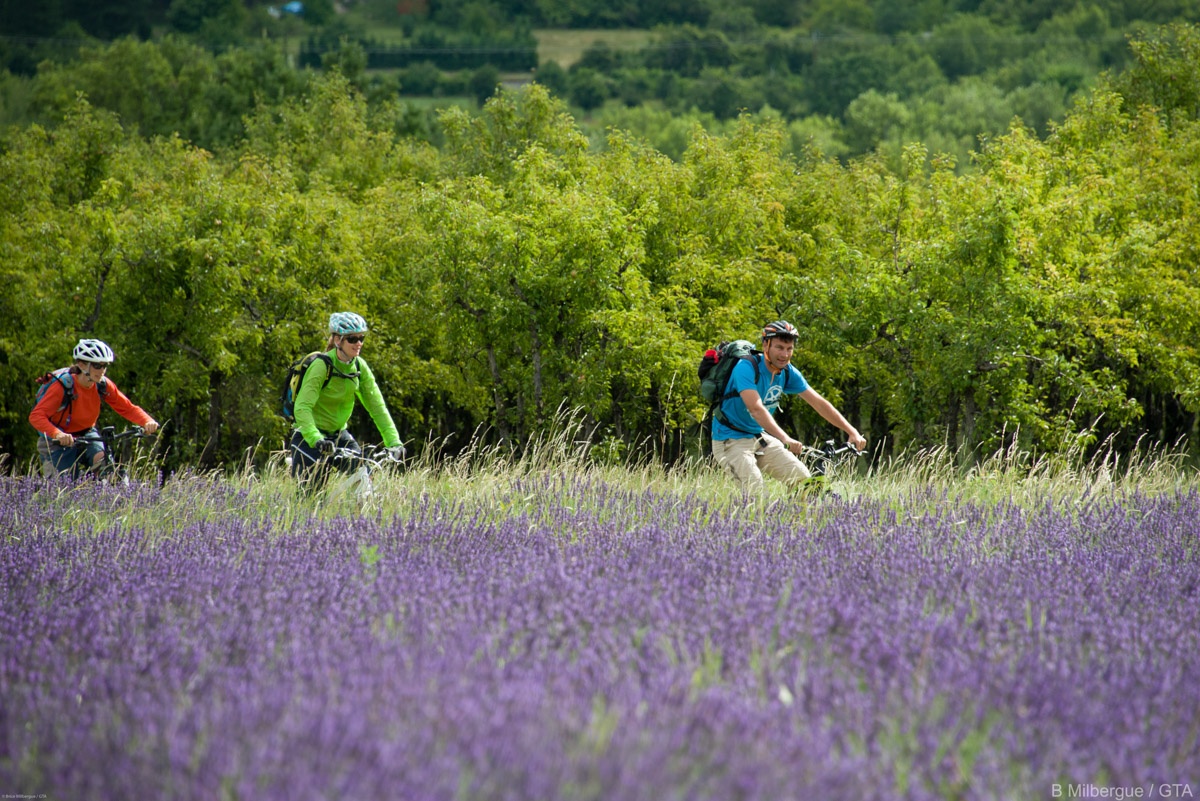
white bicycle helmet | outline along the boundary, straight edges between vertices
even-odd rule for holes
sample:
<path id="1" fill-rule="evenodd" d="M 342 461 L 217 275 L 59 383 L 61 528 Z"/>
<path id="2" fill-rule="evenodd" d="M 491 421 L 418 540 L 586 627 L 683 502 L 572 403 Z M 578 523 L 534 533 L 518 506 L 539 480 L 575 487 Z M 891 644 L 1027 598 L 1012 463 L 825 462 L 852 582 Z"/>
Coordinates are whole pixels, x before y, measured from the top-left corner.
<path id="1" fill-rule="evenodd" d="M 96 339 L 81 339 L 74 348 L 73 357 L 76 360 L 101 363 L 112 363 L 115 359 L 115 355 L 111 348 L 103 341 Z"/>
<path id="2" fill-rule="evenodd" d="M 329 333 L 341 336 L 356 333 L 364 333 L 368 331 L 368 327 L 364 318 L 354 312 L 336 312 L 330 315 L 329 324 Z"/>

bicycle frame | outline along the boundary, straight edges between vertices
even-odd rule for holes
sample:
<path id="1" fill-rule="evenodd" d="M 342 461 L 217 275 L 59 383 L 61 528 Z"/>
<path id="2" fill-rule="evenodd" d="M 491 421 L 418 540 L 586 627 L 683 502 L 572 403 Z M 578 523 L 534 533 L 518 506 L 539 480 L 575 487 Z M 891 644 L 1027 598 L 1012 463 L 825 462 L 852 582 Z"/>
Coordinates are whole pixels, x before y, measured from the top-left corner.
<path id="1" fill-rule="evenodd" d="M 819 448 L 805 446 L 800 456 L 807 457 L 811 465 L 811 472 L 813 476 L 824 476 L 844 462 L 847 455 L 851 456 L 856 459 L 866 455 L 866 451 L 859 451 L 852 444 L 848 443 L 838 446 L 834 440 L 828 440 Z"/>
<path id="2" fill-rule="evenodd" d="M 114 426 L 106 426 L 98 429 L 98 435 L 86 435 L 75 437 L 74 447 L 86 453 L 87 445 L 98 444 L 102 447 L 103 458 L 100 463 L 83 465 L 77 461 L 74 467 L 67 471 L 77 475 L 92 475 L 104 477 L 116 474 L 127 481 L 125 459 L 119 457 L 117 449 L 125 450 L 133 441 L 143 439 L 153 439 L 156 435 L 147 433 L 138 425 L 117 433 Z"/>
<path id="3" fill-rule="evenodd" d="M 356 466 L 365 466 L 372 470 L 387 468 L 402 464 L 402 460 L 393 458 L 386 448 L 370 445 L 362 448 L 360 452 L 347 448 L 337 447 L 327 458 L 336 463 L 340 463 Z"/>
<path id="4" fill-rule="evenodd" d="M 387 470 L 403 464 L 403 460 L 393 458 L 388 450 L 374 446 L 367 446 L 360 451 L 338 446 L 321 460 L 332 466 L 341 476 L 331 471 L 321 479 L 327 500 L 331 500 L 352 495 L 360 502 L 370 501 L 374 494 L 374 488 L 371 476 L 376 470 Z"/>

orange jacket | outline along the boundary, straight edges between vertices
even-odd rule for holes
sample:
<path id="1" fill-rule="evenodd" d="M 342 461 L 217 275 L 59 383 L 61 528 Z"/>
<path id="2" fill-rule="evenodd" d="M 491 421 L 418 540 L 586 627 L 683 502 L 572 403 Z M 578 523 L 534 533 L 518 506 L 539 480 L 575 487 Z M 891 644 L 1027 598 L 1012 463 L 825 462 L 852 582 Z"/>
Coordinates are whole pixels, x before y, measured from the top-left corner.
<path id="1" fill-rule="evenodd" d="M 59 411 L 64 395 L 64 389 L 61 381 L 55 380 L 46 390 L 43 396 L 30 413 L 28 419 L 35 429 L 51 438 L 55 438 L 64 431 L 73 435 L 88 430 L 96 424 L 99 416 L 101 399 L 96 383 L 84 389 L 76 376 L 74 382 L 73 399 L 68 409 Z M 118 388 L 112 380 L 106 378 L 107 390 L 103 400 L 120 415 L 135 425 L 143 426 L 153 419 L 142 409 L 131 402 Z"/>

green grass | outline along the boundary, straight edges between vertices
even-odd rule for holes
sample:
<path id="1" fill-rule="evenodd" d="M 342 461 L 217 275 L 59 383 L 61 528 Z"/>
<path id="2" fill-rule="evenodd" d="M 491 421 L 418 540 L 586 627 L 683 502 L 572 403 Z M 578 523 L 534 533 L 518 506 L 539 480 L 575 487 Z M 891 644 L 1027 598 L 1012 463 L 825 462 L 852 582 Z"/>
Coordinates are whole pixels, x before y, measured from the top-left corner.
<path id="1" fill-rule="evenodd" d="M 416 108 L 424 110 L 429 109 L 438 109 L 456 106 L 469 111 L 478 108 L 479 104 L 472 98 L 463 96 L 441 96 L 437 97 L 427 96 L 404 95 L 401 99 L 404 103 Z"/>
<path id="2" fill-rule="evenodd" d="M 382 25 L 378 23 L 372 22 L 364 25 L 364 30 L 366 37 L 382 45 L 402 45 L 408 40 L 403 31 L 399 26 Z"/>
<path id="3" fill-rule="evenodd" d="M 359 2 L 346 6 L 343 12 L 339 15 L 342 20 L 350 25 L 363 31 L 367 37 L 386 44 L 401 44 L 405 39 L 400 16 L 396 12 L 396 3 L 392 0 L 369 0 L 365 2 Z"/>
<path id="4" fill-rule="evenodd" d="M 642 29 L 579 29 L 573 30 L 551 29 L 541 29 L 533 31 L 538 43 L 538 54 L 539 62 L 556 61 L 563 69 L 568 68 L 580 59 L 587 48 L 598 42 L 603 42 L 615 50 L 636 50 L 650 43 L 654 35 L 651 31 Z"/>
<path id="5" fill-rule="evenodd" d="M 565 69 L 578 61 L 586 49 L 597 42 L 604 42 L 615 50 L 635 50 L 651 42 L 654 36 L 653 32 L 645 29 L 539 29 L 534 31 L 538 46 L 538 62 L 555 61 Z M 364 31 L 366 36 L 386 45 L 403 44 L 406 40 L 394 3 L 374 1 L 354 4 L 346 8 L 344 19 Z M 294 47 L 298 50 L 299 36 Z"/>
<path id="6" fill-rule="evenodd" d="M 556 500 L 573 507 L 589 505 L 588 494 L 578 489 L 587 484 L 628 492 L 635 502 L 647 492 L 659 500 L 670 499 L 672 513 L 691 517 L 698 526 L 732 511 L 749 523 L 765 521 L 783 511 L 815 526 L 837 512 L 836 501 L 881 501 L 906 514 L 921 515 L 947 501 L 992 506 L 1001 502 L 1032 508 L 1051 504 L 1078 509 L 1094 499 L 1195 491 L 1200 489 L 1200 472 L 1187 462 L 1183 451 L 1165 449 L 1131 457 L 1104 450 L 1086 459 L 1081 453 L 1037 456 L 1012 448 L 969 463 L 947 447 L 888 457 L 868 466 L 865 460 L 848 464 L 830 476 L 827 484 L 837 498 L 807 498 L 799 504 L 794 491 L 768 478 L 762 496 L 747 497 L 729 475 L 708 460 L 692 459 L 670 467 L 652 461 L 608 463 L 596 460 L 596 452 L 579 418 L 563 413 L 552 431 L 534 440 L 520 453 L 478 440 L 462 453 L 447 456 L 431 441 L 403 472 L 375 476 L 375 496 L 364 504 L 351 497 L 327 497 L 302 491 L 288 474 L 280 451 L 261 466 L 204 474 L 186 473 L 173 476 L 152 504 L 113 498 L 109 505 L 79 504 L 72 498 L 79 490 L 69 487 L 45 494 L 45 502 L 75 528 L 100 530 L 114 524 L 127 531 L 141 531 L 141 545 L 150 547 L 192 522 L 215 521 L 232 513 L 250 520 L 272 519 L 282 531 L 313 516 L 328 520 L 339 515 L 406 516 L 429 504 L 469 511 L 483 519 L 500 520 L 524 513 L 533 523 L 553 514 Z M 156 475 L 152 463 L 143 455 L 133 467 L 134 476 L 152 483 Z M 613 512 L 598 501 L 595 512 L 602 517 Z M 633 453 L 648 453 L 648 449 L 630 448 Z"/>

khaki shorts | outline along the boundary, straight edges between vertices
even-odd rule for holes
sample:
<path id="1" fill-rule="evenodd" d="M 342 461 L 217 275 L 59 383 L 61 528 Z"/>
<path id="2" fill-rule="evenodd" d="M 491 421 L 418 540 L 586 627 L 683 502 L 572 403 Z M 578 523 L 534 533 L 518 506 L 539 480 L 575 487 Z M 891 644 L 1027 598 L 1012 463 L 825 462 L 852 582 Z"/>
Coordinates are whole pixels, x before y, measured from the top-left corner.
<path id="1" fill-rule="evenodd" d="M 804 464 L 778 440 L 764 433 L 755 437 L 713 441 L 713 455 L 718 464 L 729 469 L 747 491 L 760 491 L 763 486 L 763 472 L 788 485 L 796 485 L 810 478 L 811 474 Z"/>

